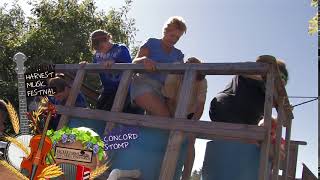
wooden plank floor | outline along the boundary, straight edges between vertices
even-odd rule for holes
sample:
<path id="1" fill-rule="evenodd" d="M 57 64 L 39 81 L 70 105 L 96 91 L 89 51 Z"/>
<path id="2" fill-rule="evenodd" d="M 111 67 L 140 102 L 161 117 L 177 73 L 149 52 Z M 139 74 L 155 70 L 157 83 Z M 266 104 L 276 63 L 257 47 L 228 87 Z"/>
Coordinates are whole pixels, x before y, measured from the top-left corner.
<path id="1" fill-rule="evenodd" d="M 11 180 L 19 180 L 19 178 L 14 174 L 8 170 L 4 166 L 0 165 L 0 179 Z"/>

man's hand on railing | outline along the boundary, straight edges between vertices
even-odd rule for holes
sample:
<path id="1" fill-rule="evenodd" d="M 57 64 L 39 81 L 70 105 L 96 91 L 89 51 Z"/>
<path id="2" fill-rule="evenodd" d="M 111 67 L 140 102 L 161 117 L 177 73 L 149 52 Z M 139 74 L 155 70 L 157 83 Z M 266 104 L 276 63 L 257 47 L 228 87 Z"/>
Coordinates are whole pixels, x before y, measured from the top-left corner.
<path id="1" fill-rule="evenodd" d="M 111 68 L 111 66 L 116 62 L 113 60 L 106 60 L 103 64 L 104 68 L 108 68 L 106 69 Z"/>
<path id="2" fill-rule="evenodd" d="M 144 67 L 147 71 L 151 71 L 152 72 L 156 70 L 156 62 L 150 59 L 150 58 L 145 57 L 141 60 L 143 60 Z"/>
<path id="3" fill-rule="evenodd" d="M 82 61 L 78 63 L 82 66 L 79 67 L 83 68 L 84 68 L 84 67 L 87 63 L 87 61 Z"/>

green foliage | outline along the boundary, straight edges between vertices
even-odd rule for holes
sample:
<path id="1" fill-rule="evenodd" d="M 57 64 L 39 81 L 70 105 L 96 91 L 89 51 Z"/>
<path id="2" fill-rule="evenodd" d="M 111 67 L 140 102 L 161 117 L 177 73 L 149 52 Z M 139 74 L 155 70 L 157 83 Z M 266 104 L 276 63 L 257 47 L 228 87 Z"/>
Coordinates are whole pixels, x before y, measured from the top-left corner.
<path id="1" fill-rule="evenodd" d="M 2 7 L 0 7 L 0 71 L 0 80 L 6 81 L 11 86 L 13 81 L 17 78 L 14 69 L 14 63 L 11 58 L 18 49 L 21 44 L 22 39 L 22 35 L 25 30 L 25 23 L 24 19 L 23 12 L 20 6 L 14 3 L 13 8 L 6 10 L 7 5 L 6 4 Z M 2 95 L 0 93 L 0 98 Z"/>
<path id="2" fill-rule="evenodd" d="M 15 64 L 12 59 L 13 55 L 20 51 L 27 55 L 28 59 L 25 63 L 25 67 L 35 66 L 41 64 L 60 64 L 77 63 L 83 60 L 91 62 L 92 54 L 88 44 L 88 40 L 91 32 L 97 29 L 103 29 L 109 31 L 113 37 L 113 41 L 123 43 L 128 46 L 135 47 L 134 37 L 137 30 L 134 26 L 135 20 L 127 16 L 131 6 L 132 0 L 126 0 L 124 5 L 119 9 L 113 9 L 108 12 L 98 11 L 96 6 L 94 0 L 40 0 L 36 1 L 30 1 L 31 8 L 31 17 L 26 17 L 16 0 L 10 7 L 6 4 L 0 5 L 0 98 L 9 100 L 15 105 L 16 109 L 18 104 L 17 87 L 17 78 L 14 70 Z M 85 82 L 97 90 L 100 88 L 99 78 L 87 76 Z"/>
<path id="3" fill-rule="evenodd" d="M 309 27 L 308 31 L 310 35 L 311 34 L 312 35 L 317 33 L 318 31 L 318 12 L 313 18 L 309 20 Z"/>
<path id="4" fill-rule="evenodd" d="M 314 17 L 309 20 L 309 26 L 308 30 L 309 34 L 313 35 L 314 34 L 318 32 L 318 12 Z M 318 0 L 311 0 L 311 6 L 315 8 L 318 8 Z"/>
<path id="5" fill-rule="evenodd" d="M 68 136 L 72 134 L 75 135 L 77 141 L 79 141 L 83 144 L 83 148 L 87 149 L 89 148 L 86 147 L 87 143 L 92 143 L 92 145 L 89 149 L 90 150 L 92 150 L 93 145 L 97 144 L 99 146 L 98 155 L 99 160 L 101 161 L 104 155 L 104 143 L 99 136 L 94 136 L 88 131 L 79 130 L 75 128 L 69 128 L 65 126 L 61 129 L 57 131 L 52 130 L 48 130 L 47 132 L 47 136 L 50 138 L 53 143 L 56 143 L 61 142 L 62 138 L 62 135 L 66 134 Z"/>
<path id="6" fill-rule="evenodd" d="M 13 81 L 5 81 L 0 79 L 0 92 L 2 92 L 1 96 L 0 94 L 0 99 L 11 100 L 10 103 L 14 103 L 13 105 L 16 107 L 17 107 L 18 103 L 17 105 L 18 100 L 17 93 L 18 90 L 15 85 Z M 12 126 L 12 123 L 10 122 L 9 115 L 7 115 L 5 121 L 5 133 L 11 135 L 15 135 L 15 133 Z M 14 91 L 11 90 L 14 89 Z M 17 108 L 14 109 L 18 110 L 17 109 Z"/>
<path id="7" fill-rule="evenodd" d="M 10 101 L 15 107 L 15 109 L 18 109 L 17 83 L 16 79 L 18 79 L 14 70 L 15 64 L 12 59 L 13 54 L 17 52 L 21 44 L 22 39 L 22 35 L 25 31 L 25 22 L 23 12 L 21 7 L 14 3 L 11 9 L 7 9 L 8 4 L 4 4 L 4 5 L 0 7 L 0 88 L 0 99 L 6 99 Z M 13 132 L 12 126 L 8 118 L 5 123 L 6 125 L 5 133 L 12 134 Z"/>
<path id="8" fill-rule="evenodd" d="M 317 8 L 318 6 L 318 0 L 311 0 L 311 6 Z"/>
<path id="9" fill-rule="evenodd" d="M 110 10 L 107 14 L 103 12 L 98 12 L 93 0 L 86 0 L 82 1 L 74 0 L 59 0 L 58 2 L 51 0 L 42 0 L 35 3 L 30 3 L 33 7 L 32 12 L 33 18 L 29 18 L 29 30 L 24 37 L 24 42 L 22 46 L 23 52 L 28 52 L 29 60 L 30 64 L 42 62 L 43 63 L 77 63 L 83 60 L 91 61 L 92 54 L 88 45 L 89 34 L 96 29 L 104 29 L 111 33 L 114 41 L 124 43 L 129 46 L 129 45 L 134 43 L 133 39 L 136 30 L 134 27 L 134 20 L 126 17 L 126 15 L 129 10 L 131 1 L 126 1 L 126 5 L 121 8 L 118 12 L 114 9 Z"/>

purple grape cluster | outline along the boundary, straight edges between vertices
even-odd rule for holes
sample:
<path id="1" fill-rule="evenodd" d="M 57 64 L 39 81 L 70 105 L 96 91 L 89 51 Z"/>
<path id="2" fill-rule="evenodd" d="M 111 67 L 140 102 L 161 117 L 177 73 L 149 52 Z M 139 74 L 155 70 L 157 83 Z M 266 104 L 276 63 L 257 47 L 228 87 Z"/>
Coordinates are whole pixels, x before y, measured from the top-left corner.
<path id="1" fill-rule="evenodd" d="M 99 150 L 99 146 L 96 144 L 94 144 L 93 147 L 93 153 L 96 154 L 97 154 Z"/>
<path id="2" fill-rule="evenodd" d="M 55 141 L 53 141 L 53 143 L 52 147 L 54 148 L 56 146 L 57 142 Z"/>
<path id="3" fill-rule="evenodd" d="M 93 144 L 91 142 L 87 142 L 86 147 L 86 149 L 90 149 L 91 148 Z"/>
<path id="4" fill-rule="evenodd" d="M 62 137 L 61 141 L 63 142 L 61 143 L 66 143 L 68 139 L 68 135 L 67 134 L 63 134 Z"/>
<path id="5" fill-rule="evenodd" d="M 76 140 L 76 136 L 74 134 L 70 134 L 69 137 L 69 139 L 70 143 L 74 143 Z"/>

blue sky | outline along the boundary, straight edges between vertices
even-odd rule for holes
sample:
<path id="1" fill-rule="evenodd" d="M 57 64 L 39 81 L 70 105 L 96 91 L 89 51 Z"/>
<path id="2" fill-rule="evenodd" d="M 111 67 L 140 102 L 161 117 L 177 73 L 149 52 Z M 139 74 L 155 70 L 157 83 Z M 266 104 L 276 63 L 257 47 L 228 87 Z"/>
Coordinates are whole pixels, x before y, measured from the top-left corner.
<path id="1" fill-rule="evenodd" d="M 316 13 L 316 9 L 311 7 L 309 0 L 263 0 L 259 1 L 253 0 L 245 0 L 239 1 L 235 0 L 227 1 L 208 0 L 190 1 L 177 0 L 173 1 L 166 0 L 156 1 L 141 0 L 132 2 L 132 9 L 129 13 L 129 16 L 136 19 L 136 26 L 139 30 L 136 37 L 137 42 L 142 42 L 151 37 L 161 38 L 163 24 L 170 16 L 177 15 L 182 16 L 187 22 L 187 32 L 175 46 L 183 51 L 186 57 L 195 56 L 208 63 L 221 62 L 233 62 L 254 61 L 258 55 L 269 54 L 286 61 L 291 76 L 287 86 L 288 96 L 317 96 L 317 36 L 309 36 L 308 31 L 308 20 Z M 317 102 L 312 102 L 295 108 L 292 129 L 292 139 L 306 141 L 308 145 L 299 148 L 297 177 L 301 177 L 302 161 L 317 175 L 318 150 L 317 129 L 318 125 L 317 116 Z M 204 113 L 201 119 L 209 121 L 208 110 L 211 99 L 224 88 L 232 76 L 208 76 L 208 93 Z M 205 148 L 206 140 L 196 140 L 196 157 L 194 169 L 201 169 Z M 106 1 L 98 0 L 97 4 L 99 8 L 107 11 L 112 7 L 117 8 L 124 4 L 124 0 L 110 0 Z M 297 104 L 305 99 L 290 99 L 291 104 Z M 29 12 L 28 6 L 23 7 Z"/>
<path id="2" fill-rule="evenodd" d="M 130 16 L 136 19 L 136 26 L 139 30 L 136 37 L 136 41 L 143 41 L 150 37 L 161 37 L 163 24 L 169 16 L 177 15 L 182 16 L 187 22 L 187 32 L 181 39 L 176 46 L 184 52 L 186 57 L 194 56 L 199 58 L 206 62 L 229 62 L 254 61 L 257 56 L 264 54 L 270 54 L 286 61 L 290 74 L 290 78 L 287 88 L 288 96 L 317 96 L 317 36 L 311 36 L 307 33 L 308 27 L 308 21 L 316 12 L 315 8 L 310 7 L 310 1 L 306 0 L 284 0 L 280 1 L 274 0 L 266 0 L 258 1 L 254 0 L 230 1 L 205 0 L 197 1 L 187 1 L 179 0 L 171 1 L 167 0 L 157 1 L 140 0 L 133 2 L 133 6 L 130 12 Z M 294 111 L 294 118 L 292 128 L 292 139 L 297 140 L 307 141 L 308 145 L 300 147 L 298 161 L 297 177 L 301 177 L 302 161 L 316 174 L 317 172 L 318 152 L 317 127 L 317 103 L 313 102 L 308 104 L 297 107 Z M 207 98 L 204 113 L 201 119 L 205 120 L 209 120 L 208 112 L 210 101 L 218 92 L 222 90 L 231 78 L 231 76 L 211 76 L 207 78 L 209 83 Z M 206 140 L 198 140 L 196 143 L 196 157 L 194 169 L 201 169 L 205 148 Z M 111 1 L 103 1 L 96 3 L 101 7 L 110 7 L 110 5 L 117 7 L 121 2 L 115 0 Z M 290 99 L 291 104 L 296 104 L 304 100 L 296 99 Z"/>

